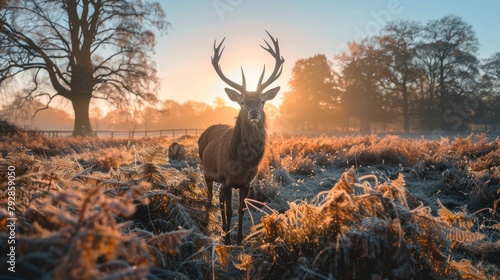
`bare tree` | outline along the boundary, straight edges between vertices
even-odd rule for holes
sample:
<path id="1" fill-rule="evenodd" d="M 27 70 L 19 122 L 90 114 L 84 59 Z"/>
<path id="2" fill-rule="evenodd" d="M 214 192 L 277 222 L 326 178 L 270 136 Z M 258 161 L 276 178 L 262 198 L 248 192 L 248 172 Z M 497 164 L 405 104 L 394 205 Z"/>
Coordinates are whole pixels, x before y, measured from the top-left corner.
<path id="1" fill-rule="evenodd" d="M 490 75 L 496 78 L 500 83 L 500 52 L 495 52 L 490 58 L 486 59 L 483 65 L 483 70 Z"/>
<path id="2" fill-rule="evenodd" d="M 390 74 L 389 79 L 390 83 L 394 85 L 395 89 L 401 96 L 401 105 L 403 113 L 403 126 L 404 132 L 409 132 L 410 128 L 409 97 L 409 92 L 408 88 L 409 84 L 415 81 L 419 72 L 415 63 L 415 48 L 418 42 L 417 40 L 421 31 L 421 27 L 419 23 L 411 21 L 405 21 L 399 20 L 388 23 L 384 29 L 385 35 L 379 38 L 382 48 L 390 58 L 387 62 Z"/>
<path id="3" fill-rule="evenodd" d="M 482 68 L 485 74 L 481 77 L 480 84 L 480 88 L 482 103 L 484 107 L 482 111 L 483 115 L 483 121 L 486 125 L 491 124 L 494 130 L 496 130 L 500 121 L 500 52 L 496 52 L 484 61 Z"/>
<path id="4" fill-rule="evenodd" d="M 292 77 L 289 83 L 291 90 L 283 94 L 283 102 L 281 106 L 281 113 L 295 129 L 308 129 L 312 128 L 316 130 L 324 129 L 333 123 L 333 119 L 332 115 L 338 105 L 337 98 L 340 93 L 336 90 L 336 86 L 331 65 L 326 56 L 320 54 L 307 58 L 298 60 L 295 64 L 292 70 Z"/>
<path id="5" fill-rule="evenodd" d="M 458 16 L 450 15 L 437 20 L 429 21 L 423 30 L 423 37 L 424 41 L 417 47 L 417 53 L 421 67 L 425 76 L 424 79 L 428 85 L 428 89 L 427 108 L 423 111 L 422 118 L 432 118 L 427 121 L 433 126 L 440 124 L 442 128 L 447 128 L 446 119 L 446 112 L 454 103 L 468 95 L 472 94 L 479 72 L 478 68 L 479 62 L 475 55 L 478 49 L 478 41 L 472 26 L 464 21 Z M 434 100 L 438 101 L 436 106 Z"/>
<path id="6" fill-rule="evenodd" d="M 2 9 L 6 6 L 9 1 L 10 0 L 0 0 L 0 9 Z"/>
<path id="7" fill-rule="evenodd" d="M 138 0 L 26 0 L 8 2 L 0 12 L 0 49 L 3 53 L 0 57 L 0 86 L 22 77 L 24 89 L 23 99 L 27 102 L 37 99 L 43 100 L 47 106 L 57 97 L 67 98 L 71 103 L 75 112 L 74 135 L 89 135 L 93 134 L 89 118 L 89 105 L 92 98 L 102 99 L 115 106 L 128 103 L 134 100 L 151 102 L 156 99 L 156 91 L 159 84 L 156 74 L 155 66 L 150 56 L 155 45 L 155 35 L 151 28 L 161 31 L 168 27 L 163 10 L 157 2 L 148 3 Z"/>
<path id="8" fill-rule="evenodd" d="M 353 117 L 360 119 L 360 131 L 366 133 L 371 133 L 371 125 L 373 121 L 381 121 L 385 122 L 389 120 L 388 111 L 392 107 L 394 100 L 385 96 L 386 92 L 382 84 L 389 75 L 388 73 L 389 57 L 380 47 L 378 40 L 373 40 L 376 38 L 370 38 L 357 42 L 350 42 L 347 50 L 338 55 L 337 59 L 341 66 L 342 76 L 345 88 L 345 92 L 341 96 L 341 105 L 343 112 L 347 118 Z"/>

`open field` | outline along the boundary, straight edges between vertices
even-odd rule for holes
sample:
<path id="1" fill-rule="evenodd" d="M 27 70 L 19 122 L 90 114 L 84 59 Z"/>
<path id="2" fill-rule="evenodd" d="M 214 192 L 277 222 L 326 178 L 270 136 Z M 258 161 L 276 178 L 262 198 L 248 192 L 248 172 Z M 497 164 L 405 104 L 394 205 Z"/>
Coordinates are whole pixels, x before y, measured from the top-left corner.
<path id="1" fill-rule="evenodd" d="M 2 192 L 0 200 L 0 271 L 5 279 L 500 279 L 500 219 L 497 205 L 500 200 L 500 139 L 483 134 L 433 140 L 404 138 L 396 136 L 307 137 L 274 135 L 269 137 L 267 151 L 251 190 L 244 221 L 245 238 L 242 246 L 223 246 L 217 190 L 213 201 L 208 202 L 197 153 L 196 138 L 182 137 L 175 140 L 186 146 L 186 161 L 169 162 L 165 154 L 172 138 L 145 138 L 132 141 L 83 138 L 61 138 L 29 137 L 23 133 L 1 138 L 0 147 L 3 157 L 0 161 Z M 15 245 L 15 272 L 8 272 L 9 251 Z M 7 227 L 15 217 L 15 231 Z M 15 244 L 7 243 L 14 231 Z M 15 170 L 15 178 L 10 178 L 9 170 Z M 235 225 L 231 234 L 235 245 Z M 233 206 L 238 205 L 235 192 Z"/>

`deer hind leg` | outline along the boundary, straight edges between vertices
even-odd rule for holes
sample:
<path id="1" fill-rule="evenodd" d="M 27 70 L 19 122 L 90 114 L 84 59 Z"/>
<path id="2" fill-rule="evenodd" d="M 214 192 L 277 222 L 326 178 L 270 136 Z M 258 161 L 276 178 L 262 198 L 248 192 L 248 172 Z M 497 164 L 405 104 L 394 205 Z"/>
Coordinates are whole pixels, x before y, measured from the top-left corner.
<path id="1" fill-rule="evenodd" d="M 222 226 L 225 236 L 225 243 L 226 245 L 230 243 L 230 237 L 229 233 L 231 220 L 232 216 L 232 190 L 231 186 L 224 184 L 221 186 L 220 199 L 220 205 L 222 221 L 223 225 Z"/>
<path id="2" fill-rule="evenodd" d="M 249 184 L 245 186 L 240 188 L 239 198 L 238 211 L 238 225 L 237 240 L 237 244 L 240 245 L 243 238 L 242 228 L 243 218 L 244 212 L 243 211 L 246 205 L 245 206 L 245 201 L 244 201 L 248 194 L 249 190 Z"/>

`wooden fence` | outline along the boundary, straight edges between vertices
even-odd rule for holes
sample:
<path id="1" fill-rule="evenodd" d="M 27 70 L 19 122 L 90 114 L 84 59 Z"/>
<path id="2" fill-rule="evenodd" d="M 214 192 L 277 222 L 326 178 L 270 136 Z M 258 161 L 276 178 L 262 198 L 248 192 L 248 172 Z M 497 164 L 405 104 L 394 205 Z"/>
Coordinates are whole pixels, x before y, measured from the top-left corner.
<path id="1" fill-rule="evenodd" d="M 199 136 L 204 129 L 167 129 L 163 130 L 148 130 L 126 131 L 99 130 L 93 132 L 96 136 L 101 138 L 122 139 L 130 139 L 146 137 L 171 137 L 173 138 L 187 135 L 188 136 Z M 65 130 L 33 130 L 25 132 L 31 135 L 42 135 L 50 137 L 69 137 L 73 135 L 73 131 Z"/>

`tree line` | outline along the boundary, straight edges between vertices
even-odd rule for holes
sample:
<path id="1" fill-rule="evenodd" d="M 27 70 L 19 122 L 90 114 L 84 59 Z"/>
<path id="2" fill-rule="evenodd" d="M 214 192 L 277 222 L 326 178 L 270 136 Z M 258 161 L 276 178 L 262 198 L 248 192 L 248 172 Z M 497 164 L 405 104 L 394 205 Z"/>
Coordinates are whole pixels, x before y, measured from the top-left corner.
<path id="1" fill-rule="evenodd" d="M 485 129 L 497 129 L 500 118 L 500 51 L 483 60 L 477 57 L 479 44 L 472 26 L 457 16 L 450 15 L 424 24 L 418 22 L 401 20 L 388 23 L 379 35 L 352 42 L 331 62 L 322 54 L 298 60 L 293 67 L 289 91 L 284 93 L 282 107 L 268 109 L 277 118 L 276 125 L 285 130 L 332 131 L 358 131 L 367 133 L 384 130 L 422 131 L 467 129 L 480 126 Z M 158 33 L 163 33 L 169 25 L 165 18 L 165 14 L 158 2 L 144 2 L 137 0 L 24 0 L 0 0 L 0 94 L 7 95 L 14 100 L 10 107 L 23 109 L 36 100 L 45 103 L 35 111 L 49 108 L 52 101 L 60 97 L 69 102 L 74 112 L 73 129 L 75 135 L 93 135 L 90 112 L 92 100 L 104 100 L 115 108 L 110 114 L 101 117 L 109 120 L 116 115 L 114 123 L 125 122 L 146 128 L 161 125 L 154 120 L 163 119 L 166 111 L 172 120 L 181 107 L 191 109 L 183 112 L 183 119 L 211 119 L 215 109 L 208 105 L 195 102 L 176 104 L 158 100 L 156 94 L 159 84 L 152 55 Z M 170 127 L 183 123 L 180 118 L 168 123 Z"/>
<path id="2" fill-rule="evenodd" d="M 234 108 L 226 105 L 217 100 L 212 105 L 202 102 L 189 101 L 180 103 L 173 100 L 157 101 L 156 106 L 146 105 L 142 107 L 134 108 L 124 106 L 105 112 L 96 104 L 91 104 L 91 108 L 89 112 L 89 121 L 94 131 L 106 130 L 119 131 L 130 131 L 204 128 L 215 123 L 225 123 L 230 124 L 234 121 L 234 117 L 239 112 Z M 50 106 L 50 107 L 37 113 L 35 118 L 31 118 L 38 109 L 46 105 L 38 101 L 34 101 L 21 108 L 16 108 L 16 106 L 7 106 L 0 110 L 0 119 L 13 123 L 26 130 L 61 130 L 68 131 L 73 129 L 74 119 L 67 111 Z"/>
<path id="3" fill-rule="evenodd" d="M 332 130 L 372 132 L 374 124 L 378 125 L 378 130 L 390 128 L 406 132 L 413 131 L 459 130 L 475 128 L 497 130 L 500 120 L 500 51 L 485 59 L 479 59 L 477 55 L 479 44 L 472 26 L 456 15 L 449 15 L 436 20 L 431 20 L 425 24 L 413 21 L 401 20 L 389 22 L 378 35 L 349 43 L 346 49 L 336 56 L 333 64 L 322 54 L 299 60 L 294 66 L 290 83 L 290 91 L 285 93 L 280 112 L 295 127 L 310 130 Z"/>

